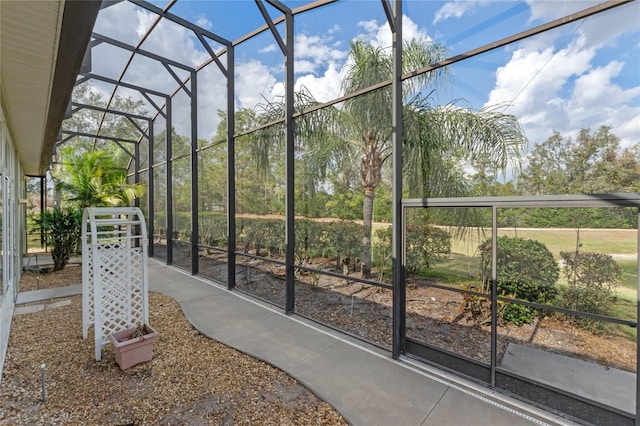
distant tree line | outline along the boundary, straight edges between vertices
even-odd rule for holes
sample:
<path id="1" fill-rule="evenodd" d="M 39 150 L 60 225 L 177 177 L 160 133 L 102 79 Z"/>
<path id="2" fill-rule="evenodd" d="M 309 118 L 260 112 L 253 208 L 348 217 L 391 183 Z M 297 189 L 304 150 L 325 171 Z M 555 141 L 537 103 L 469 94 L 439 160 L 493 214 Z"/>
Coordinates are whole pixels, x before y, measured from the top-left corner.
<path id="1" fill-rule="evenodd" d="M 640 143 L 622 148 L 619 139 L 609 126 L 602 126 L 596 131 L 586 128 L 580 131 L 575 139 L 562 135 L 556 131 L 546 140 L 535 145 L 527 157 L 526 165 L 519 176 L 505 183 L 500 183 L 493 168 L 487 162 L 477 161 L 475 165 L 477 172 L 474 177 L 474 184 L 478 195 L 488 196 L 535 195 L 579 194 L 598 194 L 619 192 L 632 193 L 640 192 Z M 546 209 L 503 209 L 498 219 L 500 227 L 575 227 L 598 228 L 635 228 L 637 224 L 637 212 L 633 209 L 614 208 L 582 209 L 560 208 Z"/>

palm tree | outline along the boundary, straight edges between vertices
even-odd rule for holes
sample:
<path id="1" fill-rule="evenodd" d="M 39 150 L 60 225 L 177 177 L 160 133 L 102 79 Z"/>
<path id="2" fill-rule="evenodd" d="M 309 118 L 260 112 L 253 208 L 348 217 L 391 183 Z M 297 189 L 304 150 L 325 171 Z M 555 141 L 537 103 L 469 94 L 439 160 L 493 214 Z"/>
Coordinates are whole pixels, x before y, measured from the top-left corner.
<path id="1" fill-rule="evenodd" d="M 62 152 L 63 163 L 60 174 L 58 188 L 66 192 L 69 196 L 68 200 L 76 204 L 81 208 L 92 206 L 118 206 L 129 205 L 137 198 L 141 197 L 145 191 L 144 185 L 127 183 L 127 174 L 125 169 L 117 167 L 114 160 L 114 156 L 105 151 L 100 150 L 88 151 L 82 151 L 74 150 L 73 147 L 69 147 Z"/>
<path id="2" fill-rule="evenodd" d="M 403 172 L 409 195 L 422 197 L 470 195 L 472 188 L 461 166 L 479 154 L 488 157 L 497 169 L 505 169 L 510 160 L 519 165 L 520 152 L 527 140 L 515 117 L 501 113 L 495 108 L 485 108 L 475 112 L 462 106 L 460 101 L 441 106 L 432 104 L 432 99 L 440 88 L 446 85 L 449 75 L 447 68 L 440 68 L 403 81 L 403 118 L 404 124 L 403 147 Z M 296 120 L 296 139 L 306 141 L 306 170 L 321 179 L 328 164 L 338 165 L 346 156 L 360 158 L 360 178 L 364 193 L 363 210 L 362 273 L 365 278 L 371 276 L 371 242 L 374 198 L 382 177 L 383 166 L 392 154 L 392 92 L 389 86 L 347 100 L 341 109 L 329 107 L 310 114 L 311 120 Z M 346 95 L 392 79 L 392 56 L 388 50 L 359 41 L 352 41 L 350 45 L 348 67 L 341 87 Z M 443 46 L 430 42 L 411 40 L 403 46 L 403 74 L 444 60 L 449 55 Z M 264 107 L 268 121 L 283 114 L 283 103 L 277 102 Z M 318 104 L 309 94 L 297 94 L 296 111 Z M 257 150 L 262 159 L 268 158 L 266 152 Z"/>

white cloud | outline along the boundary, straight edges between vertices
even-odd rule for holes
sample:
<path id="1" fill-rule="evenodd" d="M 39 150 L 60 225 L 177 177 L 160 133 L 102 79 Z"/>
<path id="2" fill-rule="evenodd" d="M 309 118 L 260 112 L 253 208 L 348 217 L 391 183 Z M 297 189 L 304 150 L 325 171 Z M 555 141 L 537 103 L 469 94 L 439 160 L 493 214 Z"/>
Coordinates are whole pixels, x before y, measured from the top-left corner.
<path id="1" fill-rule="evenodd" d="M 486 106 L 512 102 L 505 111 L 516 116 L 526 132 L 532 144 L 544 141 L 555 130 L 566 136 L 574 137 L 581 128 L 595 129 L 602 125 L 610 125 L 624 147 L 640 141 L 640 109 L 638 101 L 640 94 L 640 86 L 622 88 L 616 81 L 624 67 L 637 65 L 637 59 L 625 58 L 635 62 L 625 66 L 624 58 L 616 57 L 611 59 L 604 56 L 603 47 L 616 46 L 619 36 L 629 30 L 626 19 L 619 20 L 617 28 L 612 19 L 617 13 L 609 12 L 572 27 L 572 32 L 563 36 L 570 37 L 570 41 L 559 47 L 554 46 L 555 39 L 564 33 L 557 31 L 521 43 L 504 66 L 497 69 L 495 88 L 490 92 Z M 558 13 L 556 9 L 534 2 L 532 14 L 537 19 L 549 19 Z M 580 9 L 586 6 L 583 2 Z"/>
<path id="2" fill-rule="evenodd" d="M 195 20 L 196 25 L 200 26 L 200 27 L 205 29 L 210 30 L 214 27 L 213 26 L 212 22 L 205 17 L 200 17 Z"/>
<path id="3" fill-rule="evenodd" d="M 256 60 L 250 60 L 247 62 L 236 65 L 235 87 L 237 107 L 253 109 L 258 104 L 265 102 L 265 97 L 272 92 L 273 87 L 276 83 L 276 79 L 267 66 Z"/>
<path id="4" fill-rule="evenodd" d="M 342 68 L 346 60 L 348 52 L 342 42 L 336 40 L 330 35 L 340 30 L 339 26 L 334 26 L 328 33 L 321 35 L 297 34 L 295 42 L 295 65 L 296 81 L 294 85 L 294 90 L 299 91 L 304 87 L 318 100 L 322 102 L 338 97 L 342 79 L 338 70 Z M 270 87 L 269 100 L 284 96 L 284 83 L 280 81 Z"/>
<path id="5" fill-rule="evenodd" d="M 624 90 L 620 87 L 612 82 L 612 79 L 616 77 L 622 69 L 623 63 L 617 61 L 613 61 L 605 66 L 596 68 L 578 78 L 575 83 L 572 100 L 578 104 L 585 104 L 590 103 L 603 105 L 608 104 L 613 106 L 630 102 L 640 94 L 639 87 Z"/>
<path id="6" fill-rule="evenodd" d="M 570 125 L 575 130 L 587 127 L 594 127 L 594 122 L 598 125 L 609 125 L 613 127 L 613 132 L 620 138 L 623 145 L 627 146 L 633 143 L 640 142 L 640 107 L 637 101 L 640 97 L 640 86 L 624 89 L 613 81 L 623 68 L 623 63 L 613 61 L 606 65 L 593 69 L 578 78 L 575 83 L 571 96 L 566 102 L 566 110 Z"/>
<path id="7" fill-rule="evenodd" d="M 386 20 L 380 23 L 374 20 L 362 21 L 357 24 L 364 29 L 364 33 L 357 36 L 357 38 L 368 42 L 376 47 L 390 48 L 392 44 L 392 32 Z M 408 16 L 403 15 L 403 25 L 402 30 L 403 40 L 411 40 L 413 39 L 429 41 L 431 40 L 425 29 L 421 28 L 412 20 Z"/>
<path id="8" fill-rule="evenodd" d="M 332 62 L 322 76 L 316 78 L 314 75 L 310 74 L 300 77 L 296 81 L 295 88 L 296 92 L 304 88 L 314 95 L 315 99 L 321 102 L 326 102 L 339 96 L 340 94 L 340 87 L 342 79 L 339 72 L 336 67 Z"/>
<path id="9" fill-rule="evenodd" d="M 193 67 L 200 65 L 209 58 L 209 55 L 204 49 L 191 30 L 185 28 L 179 25 L 166 20 L 161 20 L 147 39 L 143 44 L 142 48 L 165 57 Z"/>
<path id="10" fill-rule="evenodd" d="M 312 74 L 307 74 L 297 78 L 294 87 L 295 92 L 305 90 L 312 94 L 315 99 L 320 102 L 326 102 L 340 96 L 340 89 L 342 77 L 337 69 L 335 64 L 330 64 L 322 76 L 318 77 Z M 282 98 L 285 94 L 285 90 L 283 82 L 279 82 L 274 85 L 270 95 L 272 99 Z"/>
<path id="11" fill-rule="evenodd" d="M 144 35 L 155 21 L 157 20 L 157 16 L 149 12 L 138 9 L 135 9 L 135 15 L 138 20 L 138 24 L 136 27 L 135 26 L 138 40 L 144 36 Z M 122 16 L 121 15 L 116 22 L 121 22 Z"/>
<path id="12" fill-rule="evenodd" d="M 595 16 L 591 16 L 572 24 L 574 31 L 585 37 L 585 46 L 600 48 L 606 45 L 615 44 L 620 35 L 638 30 L 638 16 L 640 16 L 640 4 L 636 2 L 617 7 Z M 599 0 L 568 1 L 556 2 L 527 0 L 531 13 L 530 22 L 540 21 L 545 22 L 564 17 L 601 3 Z M 560 35 L 561 31 L 552 31 L 549 35 Z"/>
<path id="13" fill-rule="evenodd" d="M 295 56 L 296 90 L 307 89 L 320 101 L 327 101 L 340 95 L 340 89 L 348 52 L 348 43 L 335 37 L 342 31 L 338 24 L 321 34 L 296 34 Z M 268 68 L 257 56 L 246 61 L 236 58 L 235 102 L 237 108 L 252 108 L 284 93 L 281 70 Z M 192 32 L 180 26 L 163 20 L 153 31 L 141 48 L 183 63 L 196 66 L 208 59 L 208 55 Z M 215 133 L 218 122 L 216 111 L 226 108 L 226 82 L 215 64 L 210 64 L 198 74 L 199 138 L 209 138 Z M 155 15 L 124 2 L 102 11 L 98 22 L 105 34 L 134 45 L 153 23 Z M 173 92 L 177 86 L 175 79 L 160 65 L 149 59 L 138 58 L 132 64 L 125 77 L 125 81 L 169 93 Z M 386 20 L 379 23 L 374 20 L 360 23 L 364 30 L 360 37 L 377 46 L 391 46 L 391 34 Z M 405 39 L 417 38 L 429 40 L 427 33 L 408 17 L 403 16 L 403 33 Z M 100 65 L 101 69 L 112 69 L 112 76 L 117 77 L 128 57 L 127 51 L 115 62 L 114 55 L 105 55 Z M 180 129 L 189 123 L 188 108 L 175 108 L 174 117 L 177 132 L 188 133 L 188 127 Z M 258 52 L 264 54 L 279 50 L 276 44 L 271 43 Z M 211 26 L 211 22 L 201 17 L 197 23 L 206 28 Z M 181 78 L 186 75 L 183 71 L 175 70 Z"/>
<path id="14" fill-rule="evenodd" d="M 346 51 L 339 49 L 340 45 L 335 44 L 332 37 L 311 36 L 303 33 L 296 36 L 295 43 L 295 57 L 296 61 L 300 61 L 302 67 L 303 62 L 306 68 L 300 70 L 296 65 L 295 72 L 312 72 L 325 67 L 329 64 L 344 60 L 347 55 Z"/>
<path id="15" fill-rule="evenodd" d="M 294 68 L 296 73 L 313 73 L 316 71 L 317 65 L 311 61 L 305 60 L 296 60 L 295 63 Z"/>
<path id="16" fill-rule="evenodd" d="M 347 57 L 348 53 L 346 44 L 334 42 L 332 37 L 301 35 L 296 42 L 296 77 L 295 90 L 300 90 L 304 86 L 318 101 L 325 102 L 341 96 L 341 86 L 345 71 L 348 64 Z M 391 32 L 386 21 L 379 23 L 374 20 L 358 22 L 358 25 L 365 31 L 357 36 L 357 38 L 368 42 L 377 47 L 391 46 Z M 428 34 L 407 16 L 403 16 L 403 36 L 405 40 L 413 39 L 430 40 Z M 274 88 L 271 94 L 272 97 L 282 96 L 284 92 L 284 86 L 280 81 Z M 317 71 L 324 69 L 321 75 L 317 76 Z"/>
<path id="17" fill-rule="evenodd" d="M 547 47 L 541 50 L 531 50 L 526 47 L 521 48 L 514 51 L 509 62 L 504 66 L 497 69 L 496 76 L 496 87 L 489 93 L 488 105 L 507 103 L 511 104 L 509 111 L 519 116 L 526 116 L 527 111 L 538 112 L 540 104 L 553 97 L 564 85 L 570 77 L 581 74 L 588 69 L 594 54 L 593 50 L 585 50 L 580 48 L 581 41 L 579 40 L 560 51 L 554 51 L 553 47 Z"/>
<path id="18" fill-rule="evenodd" d="M 486 1 L 478 0 L 456 0 L 456 1 L 445 3 L 436 13 L 432 24 L 435 24 L 441 21 L 451 18 L 460 18 L 467 13 L 474 10 L 478 4 L 486 3 Z"/>
<path id="19" fill-rule="evenodd" d="M 264 54 L 264 53 L 268 53 L 276 51 L 277 47 L 275 43 L 273 43 L 259 50 L 259 53 Z"/>
<path id="20" fill-rule="evenodd" d="M 226 110 L 227 90 L 226 80 L 219 69 L 216 64 L 210 64 L 198 73 L 198 138 L 209 140 L 215 135 L 218 124 L 220 120 L 217 113 L 220 110 Z"/>
<path id="21" fill-rule="evenodd" d="M 595 5 L 602 2 L 598 0 L 564 1 L 556 2 L 534 0 L 525 0 L 529 6 L 531 15 L 530 22 L 540 20 L 546 21 L 559 18 Z"/>
<path id="22" fill-rule="evenodd" d="M 377 33 L 377 32 L 379 28 L 378 22 L 375 20 L 369 20 L 367 21 L 362 21 L 358 22 L 358 26 L 363 28 L 365 32 L 365 34 L 372 34 Z"/>
<path id="23" fill-rule="evenodd" d="M 182 63 L 195 67 L 203 63 L 209 56 L 191 30 L 186 29 L 179 25 L 163 20 L 154 30 L 142 46 L 143 49 Z M 132 45 L 136 45 L 142 36 L 156 19 L 156 15 L 138 8 L 126 1 L 101 11 L 95 31 Z M 209 139 L 215 134 L 219 120 L 217 116 L 217 110 L 226 109 L 226 80 L 215 64 L 211 64 L 198 73 L 198 134 L 200 138 Z M 269 93 L 276 80 L 269 69 L 256 61 L 236 64 L 236 101 L 239 107 L 253 107 L 256 103 L 265 101 L 260 95 L 264 92 Z M 176 80 L 155 60 L 139 57 L 132 62 L 122 81 L 154 89 L 166 93 L 172 93 L 178 86 Z M 123 67 L 131 53 L 120 49 L 102 49 L 109 54 L 94 56 L 95 69 L 113 78 L 119 77 Z M 189 135 L 190 111 L 186 104 L 186 96 L 180 94 L 180 100 L 174 109 L 174 126 L 179 133 Z M 98 84 L 99 90 L 104 93 L 107 100 L 113 89 L 112 85 Z M 137 91 L 118 89 L 118 95 L 129 95 L 137 99 L 142 97 Z M 206 19 L 201 18 L 196 22 L 205 28 L 211 25 Z M 181 79 L 188 74 L 180 70 L 174 70 Z M 155 115 L 155 110 L 145 101 L 149 112 Z M 162 105 L 162 101 L 153 97 L 157 104 Z"/>
<path id="24" fill-rule="evenodd" d="M 111 6 L 100 11 L 94 27 L 95 32 L 106 35 L 118 34 L 117 39 L 126 43 L 135 44 L 141 35 L 140 31 L 144 32 L 150 23 L 143 30 L 143 24 L 134 7 L 130 2 L 122 2 Z"/>
<path id="25" fill-rule="evenodd" d="M 616 109 L 607 112 L 611 119 L 610 123 L 614 128 L 614 132 L 621 140 L 621 147 L 626 148 L 639 143 L 640 141 L 640 107 L 638 107 L 638 101 L 633 105 L 626 105 Z"/>
<path id="26" fill-rule="evenodd" d="M 348 65 L 346 45 L 344 50 L 339 49 L 344 45 L 335 43 L 331 37 L 301 35 L 296 42 L 296 61 L 295 68 L 297 76 L 294 87 L 296 91 L 306 88 L 319 102 L 325 102 L 342 95 L 341 90 L 341 85 Z M 386 21 L 379 23 L 373 20 L 357 23 L 365 31 L 356 37 L 378 47 L 391 45 L 391 34 Z M 408 16 L 403 16 L 403 35 L 405 40 L 414 39 L 430 40 L 425 30 L 420 28 Z M 284 95 L 284 83 L 280 80 L 273 88 L 270 94 L 271 100 Z M 325 69 L 320 76 L 316 71 Z"/>
<path id="27" fill-rule="evenodd" d="M 285 90 L 284 83 L 280 81 L 273 86 L 273 87 L 270 94 L 271 96 L 270 100 L 272 101 L 276 99 L 281 98 L 285 95 Z"/>

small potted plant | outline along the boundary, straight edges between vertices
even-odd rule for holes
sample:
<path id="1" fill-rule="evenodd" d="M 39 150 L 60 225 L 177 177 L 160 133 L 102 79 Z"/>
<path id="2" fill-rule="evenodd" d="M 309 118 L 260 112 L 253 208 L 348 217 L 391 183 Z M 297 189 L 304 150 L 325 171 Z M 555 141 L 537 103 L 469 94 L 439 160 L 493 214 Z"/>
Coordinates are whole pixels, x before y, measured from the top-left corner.
<path id="1" fill-rule="evenodd" d="M 127 369 L 137 364 L 151 360 L 153 352 L 153 343 L 158 334 L 156 331 L 147 324 L 144 324 L 117 332 L 111 333 L 108 337 L 112 344 L 114 350 L 116 361 L 122 370 Z"/>

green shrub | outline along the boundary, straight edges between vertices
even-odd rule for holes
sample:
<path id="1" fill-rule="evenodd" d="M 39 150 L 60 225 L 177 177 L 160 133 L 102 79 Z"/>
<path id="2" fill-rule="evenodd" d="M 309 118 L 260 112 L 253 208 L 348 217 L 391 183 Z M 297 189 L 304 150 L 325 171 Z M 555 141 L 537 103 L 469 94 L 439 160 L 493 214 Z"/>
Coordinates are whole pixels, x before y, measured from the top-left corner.
<path id="1" fill-rule="evenodd" d="M 534 313 L 532 309 L 526 306 L 513 303 L 499 303 L 499 308 L 500 318 L 507 322 L 510 322 L 516 325 L 529 324 L 533 321 Z"/>
<path id="2" fill-rule="evenodd" d="M 392 260 L 392 243 L 391 239 L 392 235 L 392 227 L 388 226 L 374 230 L 373 248 L 373 252 L 375 255 L 373 262 L 378 272 L 378 281 L 383 282 L 391 282 L 393 264 Z"/>
<path id="3" fill-rule="evenodd" d="M 586 252 L 560 252 L 563 263 L 563 270 L 566 276 L 568 284 L 567 289 L 564 295 L 563 304 L 566 308 L 595 314 L 608 315 L 612 303 L 615 299 L 614 290 L 621 275 L 621 269 L 612 256 L 606 254 Z M 593 331 L 602 331 L 606 329 L 605 322 L 583 317 L 578 317 L 574 321 L 580 326 Z"/>
<path id="4" fill-rule="evenodd" d="M 249 253 L 250 250 L 254 250 L 256 256 L 270 256 L 277 253 L 281 255 L 283 253 L 285 244 L 285 224 L 284 220 L 278 219 L 269 219 L 249 218 L 239 220 L 236 224 L 238 239 L 238 247 L 242 246 L 245 253 Z"/>
<path id="5" fill-rule="evenodd" d="M 350 266 L 354 268 L 358 265 L 360 256 L 363 231 L 362 225 L 347 220 L 328 222 L 321 222 L 305 219 L 297 219 L 294 225 L 296 262 L 300 264 L 306 263 L 317 257 L 327 257 L 335 259 L 337 269 L 347 273 Z M 285 221 L 280 219 L 243 218 L 237 221 L 238 249 L 248 253 L 252 250 L 258 256 L 283 256 L 285 247 Z"/>
<path id="6" fill-rule="evenodd" d="M 497 294 L 502 296 L 515 298 L 538 303 L 547 303 L 553 300 L 558 294 L 556 283 L 559 277 L 559 268 L 552 254 L 542 242 L 532 240 L 502 236 L 497 238 Z M 499 315 L 503 320 L 515 323 L 528 323 L 532 321 L 535 310 L 527 306 L 514 304 L 501 304 Z M 482 262 L 482 272 L 484 291 L 488 292 L 490 288 L 492 259 L 492 240 L 488 239 L 479 246 Z"/>
<path id="7" fill-rule="evenodd" d="M 44 232 L 45 242 L 51 248 L 51 252 L 54 264 L 54 271 L 63 270 L 71 257 L 77 250 L 80 241 L 81 231 L 82 211 L 75 208 L 61 209 L 58 205 L 51 210 L 47 210 L 43 211 L 39 224 Z"/>
<path id="8" fill-rule="evenodd" d="M 323 224 L 314 220 L 304 219 L 296 219 L 294 224 L 295 242 L 295 251 L 296 263 L 301 264 L 308 263 L 314 258 L 323 256 L 326 247 L 325 240 L 326 237 L 323 231 Z"/>
<path id="9" fill-rule="evenodd" d="M 188 241 L 191 237 L 191 221 L 192 217 L 190 212 L 174 212 L 173 217 L 173 238 L 184 241 Z"/>
<path id="10" fill-rule="evenodd" d="M 440 228 L 425 224 L 415 224 L 407 226 L 406 270 L 409 274 L 417 272 L 420 268 L 429 269 L 434 263 L 446 260 L 451 252 L 451 235 L 446 231 Z"/>
<path id="11" fill-rule="evenodd" d="M 336 258 L 336 265 L 339 270 L 341 267 L 344 274 L 348 274 L 350 265 L 353 270 L 358 266 L 362 251 L 362 243 L 363 229 L 362 225 L 346 220 L 327 223 L 323 226 L 325 230 L 325 239 L 332 257 Z"/>
<path id="12" fill-rule="evenodd" d="M 199 244 L 210 247 L 224 247 L 227 243 L 227 218 L 224 213 L 204 212 L 199 213 Z"/>
<path id="13" fill-rule="evenodd" d="M 451 237 L 450 233 L 440 228 L 422 223 L 415 222 L 407 227 L 406 268 L 406 272 L 410 274 L 414 274 L 422 271 L 423 274 L 436 263 L 446 260 L 449 256 L 451 252 Z M 375 230 L 374 251 L 377 255 L 375 261 L 380 274 L 380 281 L 385 274 L 390 275 L 392 267 L 391 245 L 392 227 L 390 226 Z"/>

